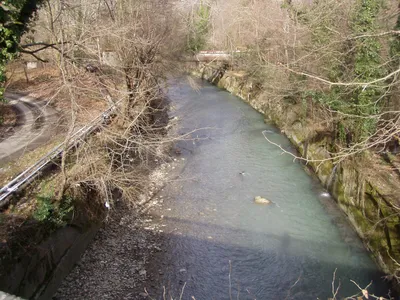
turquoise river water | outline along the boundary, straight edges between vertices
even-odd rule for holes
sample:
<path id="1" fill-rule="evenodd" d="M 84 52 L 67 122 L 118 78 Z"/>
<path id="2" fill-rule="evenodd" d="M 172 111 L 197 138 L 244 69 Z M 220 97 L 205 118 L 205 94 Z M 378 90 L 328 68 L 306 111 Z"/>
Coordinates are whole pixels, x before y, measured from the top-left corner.
<path id="1" fill-rule="evenodd" d="M 180 133 L 192 132 L 190 140 L 178 142 L 177 146 L 182 152 L 181 156 L 184 166 L 178 179 L 169 185 L 158 195 L 166 199 L 167 209 L 155 213 L 162 216 L 167 225 L 165 232 L 168 236 L 165 253 L 160 258 L 163 266 L 161 283 L 176 299 L 184 286 L 184 299 L 241 299 L 327 299 L 332 296 L 332 280 L 336 269 L 336 288 L 340 280 L 339 298 L 356 294 L 359 289 L 349 280 L 353 280 L 363 287 L 373 281 L 370 291 L 384 295 L 387 288 L 382 282 L 380 273 L 353 230 L 337 207 L 334 201 L 315 178 L 306 172 L 303 166 L 266 141 L 262 133 L 289 150 L 294 151 L 288 140 L 274 126 L 266 124 L 262 115 L 238 98 L 203 81 L 196 81 L 200 88 L 194 89 L 185 81 L 171 82 L 168 94 L 172 101 L 172 116 L 179 117 Z M 252 201 L 257 194 L 274 202 L 271 206 L 257 205 Z"/>

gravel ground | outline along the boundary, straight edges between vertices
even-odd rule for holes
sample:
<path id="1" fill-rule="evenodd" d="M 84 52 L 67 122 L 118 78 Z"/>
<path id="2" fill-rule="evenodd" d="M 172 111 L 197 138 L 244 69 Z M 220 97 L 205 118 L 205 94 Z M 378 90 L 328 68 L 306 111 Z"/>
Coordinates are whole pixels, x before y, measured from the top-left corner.
<path id="1" fill-rule="evenodd" d="M 159 226 L 148 217 L 139 215 L 133 211 L 120 208 L 114 214 L 113 219 L 100 230 L 95 239 L 71 273 L 64 281 L 53 299 L 141 299 L 145 297 L 144 288 L 151 285 L 151 279 L 147 274 L 146 268 L 152 255 L 156 252 L 161 251 L 161 238 Z"/>
<path id="2" fill-rule="evenodd" d="M 108 221 L 104 224 L 87 250 L 69 275 L 65 278 L 58 291 L 53 297 L 54 300 L 91 299 L 150 299 L 149 295 L 160 294 L 159 279 L 163 274 L 161 270 L 155 269 L 154 264 L 154 256 L 162 257 L 163 239 L 164 240 L 162 219 L 152 216 L 145 212 L 158 207 L 162 207 L 163 197 L 157 197 L 157 192 L 163 187 L 162 178 L 164 183 L 176 173 L 174 163 L 166 164 L 154 171 L 150 179 L 156 183 L 143 198 L 146 203 L 141 206 L 140 212 L 136 209 L 130 209 L 121 204 L 111 213 Z"/>

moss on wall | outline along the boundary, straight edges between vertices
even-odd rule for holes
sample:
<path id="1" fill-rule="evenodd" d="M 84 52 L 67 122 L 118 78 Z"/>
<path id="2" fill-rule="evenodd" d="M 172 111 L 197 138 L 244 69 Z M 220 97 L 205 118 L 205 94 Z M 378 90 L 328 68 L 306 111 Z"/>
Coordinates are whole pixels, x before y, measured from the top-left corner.
<path id="1" fill-rule="evenodd" d="M 399 272 L 399 268 L 395 263 L 392 258 L 400 262 L 400 218 L 394 207 L 397 200 L 396 194 L 397 184 L 392 182 L 385 172 L 368 172 L 368 167 L 359 162 L 357 158 L 349 158 L 335 167 L 331 160 L 322 163 L 316 162 L 309 163 L 322 184 L 331 192 L 340 207 L 344 212 L 382 270 L 388 274 Z M 330 159 L 329 153 L 330 143 L 329 139 L 321 139 L 316 141 L 312 140 L 318 133 L 307 125 L 296 110 L 295 105 L 285 107 L 277 103 L 269 104 L 259 98 L 260 92 L 254 89 L 250 79 L 231 72 L 224 72 L 216 82 L 215 69 L 203 66 L 199 71 L 193 73 L 197 76 L 209 81 L 241 98 L 258 111 L 264 114 L 270 121 L 274 122 L 297 148 L 301 155 L 313 160 Z"/>

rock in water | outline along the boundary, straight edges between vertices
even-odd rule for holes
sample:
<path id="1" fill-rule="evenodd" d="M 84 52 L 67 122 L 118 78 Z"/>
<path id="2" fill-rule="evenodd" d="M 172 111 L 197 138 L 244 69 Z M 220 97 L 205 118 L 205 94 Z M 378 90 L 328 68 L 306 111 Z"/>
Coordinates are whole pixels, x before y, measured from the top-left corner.
<path id="1" fill-rule="evenodd" d="M 267 205 L 272 203 L 271 201 L 267 199 L 260 196 L 256 196 L 254 200 L 255 203 L 259 204 L 263 204 Z"/>

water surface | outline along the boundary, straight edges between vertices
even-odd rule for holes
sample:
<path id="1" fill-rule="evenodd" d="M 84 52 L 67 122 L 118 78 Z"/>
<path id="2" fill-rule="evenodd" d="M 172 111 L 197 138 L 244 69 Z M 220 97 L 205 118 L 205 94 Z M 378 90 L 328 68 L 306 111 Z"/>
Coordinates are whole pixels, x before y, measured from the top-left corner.
<path id="1" fill-rule="evenodd" d="M 355 234 L 319 183 L 305 172 L 303 166 L 266 141 L 261 132 L 267 130 L 268 137 L 288 149 L 292 148 L 289 142 L 274 126 L 265 124 L 263 116 L 239 99 L 207 83 L 199 81 L 200 87 L 197 91 L 184 81 L 171 82 L 169 93 L 173 107 L 173 115 L 180 119 L 180 134 L 201 128 L 192 134 L 192 139 L 178 143 L 185 165 L 178 180 L 168 185 L 159 195 L 166 199 L 167 210 L 160 212 L 167 225 L 165 232 L 168 236 L 166 252 L 162 254 L 162 283 L 176 298 L 185 283 L 185 300 L 193 296 L 197 299 L 228 299 L 231 292 L 232 298 L 249 299 L 285 299 L 288 295 L 292 299 L 326 299 L 331 296 L 333 273 L 341 281 L 340 296 L 349 296 L 357 293 L 357 288 L 351 283 L 350 278 L 364 287 L 373 279 L 373 289 L 378 292 L 386 289 L 380 281 L 380 274 Z M 258 194 L 276 203 L 271 206 L 255 205 L 253 200 Z"/>

